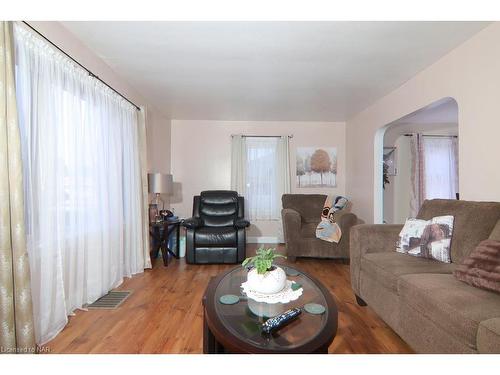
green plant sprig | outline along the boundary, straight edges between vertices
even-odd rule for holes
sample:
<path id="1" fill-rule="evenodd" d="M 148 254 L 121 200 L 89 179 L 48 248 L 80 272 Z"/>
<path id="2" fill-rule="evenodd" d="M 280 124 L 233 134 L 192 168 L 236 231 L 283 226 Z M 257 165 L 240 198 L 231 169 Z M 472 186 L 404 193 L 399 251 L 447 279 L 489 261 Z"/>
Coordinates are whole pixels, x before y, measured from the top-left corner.
<path id="1" fill-rule="evenodd" d="M 262 245 L 257 251 L 255 256 L 246 258 L 241 265 L 244 267 L 247 265 L 252 264 L 257 270 L 257 274 L 264 274 L 272 267 L 274 259 L 280 257 L 285 258 L 287 257 L 280 254 L 275 254 L 276 248 L 271 248 L 265 249 Z"/>

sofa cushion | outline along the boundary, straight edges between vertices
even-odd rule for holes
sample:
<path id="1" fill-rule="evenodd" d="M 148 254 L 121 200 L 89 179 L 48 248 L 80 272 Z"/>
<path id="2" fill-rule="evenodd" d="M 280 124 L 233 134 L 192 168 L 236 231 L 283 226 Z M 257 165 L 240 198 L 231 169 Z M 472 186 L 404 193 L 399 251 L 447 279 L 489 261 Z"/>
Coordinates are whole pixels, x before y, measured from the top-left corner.
<path id="1" fill-rule="evenodd" d="M 398 279 L 398 293 L 403 303 L 408 305 L 426 317 L 449 334 L 463 341 L 471 348 L 476 348 L 476 336 L 479 325 L 482 321 L 500 316 L 500 296 L 494 293 L 475 288 L 459 281 L 452 274 L 426 274 L 403 275 Z"/>
<path id="2" fill-rule="evenodd" d="M 431 200 L 425 200 L 417 216 L 418 219 L 428 220 L 435 216 L 448 215 L 453 215 L 455 218 L 453 235 L 451 243 L 451 260 L 455 263 L 459 263 L 483 240 L 488 238 L 500 217 L 500 202 L 480 202 L 453 200 L 436 199 Z"/>
<path id="3" fill-rule="evenodd" d="M 316 238 L 315 231 L 316 233 L 317 223 L 303 223 L 301 227 L 300 233 L 301 237 L 306 238 Z"/>
<path id="4" fill-rule="evenodd" d="M 428 273 L 444 273 L 451 274 L 454 269 L 455 265 L 439 262 L 424 258 L 414 257 L 394 252 L 384 252 L 380 253 L 369 253 L 364 255 L 361 259 L 361 272 L 369 274 L 372 279 L 377 280 L 381 284 L 392 291 L 396 292 L 398 279 L 401 275 Z"/>
<path id="5" fill-rule="evenodd" d="M 500 241 L 500 220 L 498 220 L 495 226 L 489 236 L 488 239 L 499 241 Z"/>
<path id="6" fill-rule="evenodd" d="M 232 227 L 201 227 L 195 231 L 195 247 L 237 247 L 237 230 Z"/>
<path id="7" fill-rule="evenodd" d="M 478 329 L 477 338 L 477 348 L 480 353 L 493 353 L 500 354 L 500 318 L 494 318 L 481 322 Z"/>

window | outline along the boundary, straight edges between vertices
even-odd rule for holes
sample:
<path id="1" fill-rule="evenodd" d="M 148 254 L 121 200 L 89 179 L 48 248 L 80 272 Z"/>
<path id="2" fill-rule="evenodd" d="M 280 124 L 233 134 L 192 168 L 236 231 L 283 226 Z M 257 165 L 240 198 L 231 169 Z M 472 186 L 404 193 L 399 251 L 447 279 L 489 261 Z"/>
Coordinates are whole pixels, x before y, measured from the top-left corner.
<path id="1" fill-rule="evenodd" d="M 279 220 L 277 185 L 276 177 L 277 173 L 277 148 L 279 138 L 269 137 L 250 137 L 246 139 L 246 158 L 247 162 L 246 181 L 246 188 L 247 208 L 250 220 Z"/>
<path id="2" fill-rule="evenodd" d="M 448 199 L 455 199 L 458 192 L 458 171 L 457 148 L 457 142 L 456 137 L 446 137 L 426 136 L 423 138 L 424 162 L 425 199 L 433 199 L 437 198 Z"/>
<path id="3" fill-rule="evenodd" d="M 14 29 L 16 56 L 16 85 L 23 164 L 26 232 L 31 274 L 35 328 L 37 343 L 42 344 L 53 338 L 68 321 L 67 315 L 86 304 L 91 303 L 121 283 L 123 278 L 142 271 L 148 259 L 144 247 L 142 211 L 143 207 L 142 172 L 139 148 L 139 119 L 136 109 L 20 23 L 16 23 Z"/>
<path id="4" fill-rule="evenodd" d="M 289 136 L 263 137 L 232 135 L 231 188 L 245 197 L 246 205 L 245 210 L 247 217 L 251 220 L 281 220 L 281 195 L 290 192 L 289 138 Z"/>

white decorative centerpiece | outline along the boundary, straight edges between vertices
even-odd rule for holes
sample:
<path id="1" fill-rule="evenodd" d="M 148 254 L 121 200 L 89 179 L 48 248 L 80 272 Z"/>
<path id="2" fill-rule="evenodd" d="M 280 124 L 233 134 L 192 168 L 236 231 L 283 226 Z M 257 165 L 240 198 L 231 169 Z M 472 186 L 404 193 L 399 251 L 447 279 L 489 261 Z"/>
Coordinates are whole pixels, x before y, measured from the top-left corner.
<path id="1" fill-rule="evenodd" d="M 283 312 L 285 308 L 285 304 L 297 299 L 302 295 L 303 290 L 300 284 L 287 280 L 285 271 L 281 268 L 273 264 L 274 259 L 280 257 L 286 258 L 282 255 L 276 254 L 273 248 L 266 249 L 262 247 L 257 250 L 257 255 L 246 259 L 242 264 L 244 266 L 250 264 L 254 267 L 248 271 L 247 277 L 247 281 L 242 283 L 241 287 L 244 293 L 248 298 L 248 307 L 256 316 L 273 317 Z"/>
<path id="2" fill-rule="evenodd" d="M 283 290 L 286 285 L 286 275 L 283 269 L 272 264 L 275 258 L 281 257 L 285 258 L 286 257 L 280 254 L 275 254 L 275 249 L 271 248 L 265 249 L 262 247 L 257 250 L 256 256 L 252 257 L 246 258 L 242 264 L 243 267 L 250 264 L 254 266 L 248 273 L 246 287 L 251 290 L 263 294 L 274 294 Z"/>

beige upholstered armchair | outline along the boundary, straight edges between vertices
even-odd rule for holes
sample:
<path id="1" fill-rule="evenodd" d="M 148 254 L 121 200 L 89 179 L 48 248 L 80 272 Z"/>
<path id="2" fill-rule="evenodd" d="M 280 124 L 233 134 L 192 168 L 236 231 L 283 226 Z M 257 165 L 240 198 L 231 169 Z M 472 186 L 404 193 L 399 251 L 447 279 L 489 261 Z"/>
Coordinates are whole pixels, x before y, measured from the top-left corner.
<path id="1" fill-rule="evenodd" d="M 289 260 L 293 262 L 298 257 L 337 258 L 347 260 L 349 259 L 349 251 L 350 231 L 351 227 L 357 224 L 357 217 L 347 209 L 340 211 L 335 214 L 335 219 L 342 231 L 342 237 L 339 243 L 332 243 L 318 239 L 315 235 L 316 228 L 321 218 L 321 213 L 327 196 L 318 194 L 284 194 L 282 197 L 282 217 L 287 256 Z"/>

